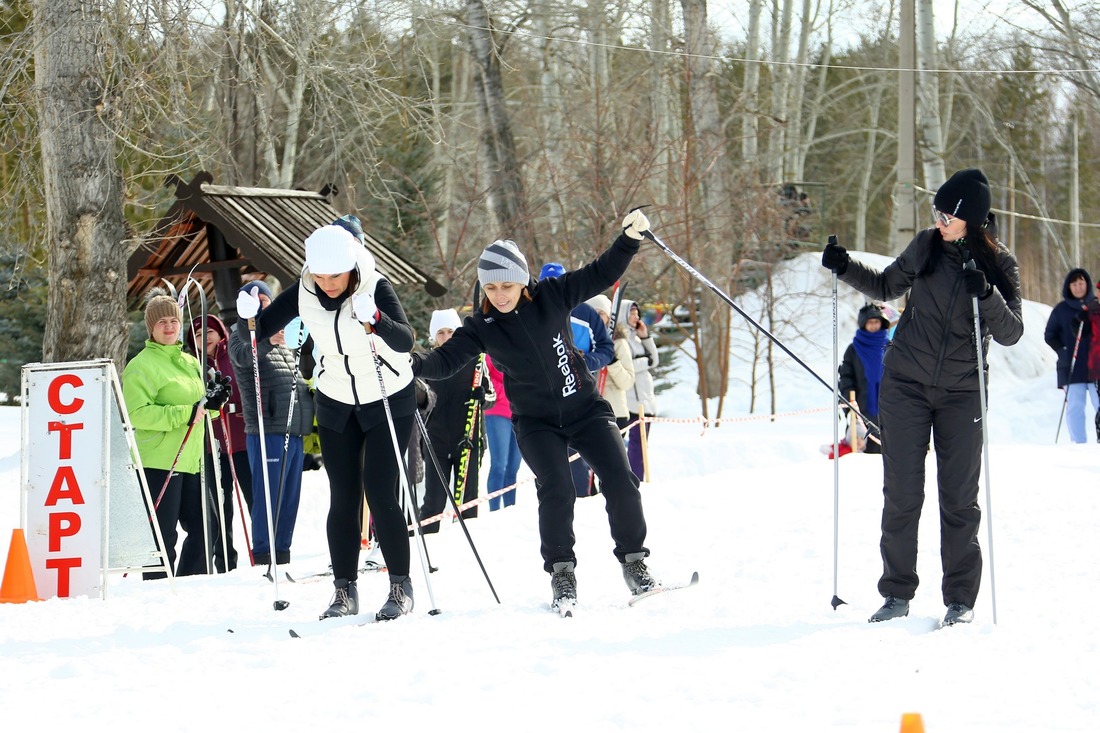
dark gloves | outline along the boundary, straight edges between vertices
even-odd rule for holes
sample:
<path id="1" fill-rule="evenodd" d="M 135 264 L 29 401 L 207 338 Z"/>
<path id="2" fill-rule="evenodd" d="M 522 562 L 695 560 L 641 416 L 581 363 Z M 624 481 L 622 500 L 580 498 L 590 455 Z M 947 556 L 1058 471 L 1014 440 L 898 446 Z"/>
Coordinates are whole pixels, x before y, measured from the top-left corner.
<path id="1" fill-rule="evenodd" d="M 963 284 L 967 294 L 971 297 L 983 298 L 988 295 L 991 289 L 985 276 L 981 270 L 974 267 L 973 261 L 969 261 L 962 271 Z"/>
<path id="2" fill-rule="evenodd" d="M 482 409 L 487 405 L 495 402 L 495 393 L 487 393 L 484 387 L 480 385 L 477 387 L 472 389 L 471 394 L 471 399 L 476 400 Z"/>
<path id="3" fill-rule="evenodd" d="M 206 386 L 206 392 L 204 397 L 200 404 L 204 409 L 216 412 L 220 411 L 229 399 L 231 395 L 231 389 L 230 384 L 232 380 L 228 375 L 224 375 L 219 372 L 214 372 Z"/>
<path id="4" fill-rule="evenodd" d="M 1076 313 L 1074 318 L 1074 322 L 1083 324 L 1089 322 L 1089 313 L 1087 309 L 1082 309 Z"/>
<path id="5" fill-rule="evenodd" d="M 850 258 L 845 248 L 837 243 L 836 238 L 831 236 L 822 254 L 822 265 L 836 274 L 841 275 L 845 272 L 848 266 Z"/>

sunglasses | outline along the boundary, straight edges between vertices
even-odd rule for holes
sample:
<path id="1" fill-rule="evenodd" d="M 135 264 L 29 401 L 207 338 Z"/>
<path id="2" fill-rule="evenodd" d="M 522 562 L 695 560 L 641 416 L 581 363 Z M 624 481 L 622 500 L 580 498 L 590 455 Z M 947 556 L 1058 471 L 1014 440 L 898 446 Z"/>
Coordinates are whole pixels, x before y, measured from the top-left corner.
<path id="1" fill-rule="evenodd" d="M 958 218 L 950 216 L 945 213 L 933 208 L 934 221 L 942 224 L 946 227 L 951 225 Z"/>

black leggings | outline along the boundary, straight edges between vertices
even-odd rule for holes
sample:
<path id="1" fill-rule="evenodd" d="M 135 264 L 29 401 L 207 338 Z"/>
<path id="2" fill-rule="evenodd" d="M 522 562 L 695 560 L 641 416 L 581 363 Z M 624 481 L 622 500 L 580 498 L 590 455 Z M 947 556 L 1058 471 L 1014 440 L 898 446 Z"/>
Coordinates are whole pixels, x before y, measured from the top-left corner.
<path id="1" fill-rule="evenodd" d="M 320 426 L 318 432 L 324 464 L 330 482 L 330 507 L 327 520 L 327 540 L 335 579 L 356 580 L 361 538 L 361 508 L 364 495 L 374 523 L 374 528 L 390 575 L 409 575 L 410 553 L 407 521 L 399 503 L 399 470 L 387 422 L 383 420 L 364 431 L 353 415 L 340 431 Z M 412 414 L 393 418 L 401 455 L 405 454 L 411 434 L 413 419 Z"/>

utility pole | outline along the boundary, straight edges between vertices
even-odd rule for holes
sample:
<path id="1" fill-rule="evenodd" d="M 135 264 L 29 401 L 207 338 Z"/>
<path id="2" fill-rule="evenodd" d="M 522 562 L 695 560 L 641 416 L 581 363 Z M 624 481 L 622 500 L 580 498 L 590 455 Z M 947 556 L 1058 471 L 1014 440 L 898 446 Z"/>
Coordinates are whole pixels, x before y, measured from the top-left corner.
<path id="1" fill-rule="evenodd" d="M 915 99 L 916 95 L 915 82 L 915 0 L 901 0 L 899 21 L 898 106 L 898 133 L 897 178 L 895 186 L 895 212 L 894 253 L 900 253 L 916 234 L 915 190 L 916 180 Z"/>

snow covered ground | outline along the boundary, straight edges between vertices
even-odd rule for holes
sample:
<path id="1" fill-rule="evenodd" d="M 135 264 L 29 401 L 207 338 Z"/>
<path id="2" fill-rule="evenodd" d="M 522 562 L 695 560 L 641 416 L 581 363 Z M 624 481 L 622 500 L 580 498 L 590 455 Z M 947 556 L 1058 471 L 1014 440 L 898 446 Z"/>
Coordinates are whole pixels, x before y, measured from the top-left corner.
<path id="1" fill-rule="evenodd" d="M 689 361 L 679 359 L 677 385 L 661 394 L 661 417 L 651 436 L 652 481 L 643 487 L 653 571 L 669 582 L 700 572 L 698 587 L 659 596 L 632 608 L 611 549 L 602 497 L 577 502 L 579 615 L 566 621 L 547 611 L 550 585 L 539 560 L 534 488 L 523 483 L 516 506 L 467 523 L 500 601 L 498 605 L 457 524 L 429 539 L 431 593 L 414 555 L 415 613 L 391 624 L 364 624 L 385 598 L 385 576 L 361 576 L 363 616 L 318 622 L 332 592 L 328 581 L 278 585 L 288 610 L 274 612 L 275 588 L 253 568 L 166 583 L 115 577 L 105 600 L 82 598 L 0 606 L 0 704 L 5 730 L 90 724 L 121 730 L 304 730 L 346 725 L 526 731 L 897 731 L 904 712 L 919 712 L 928 732 L 1095 731 L 1100 717 L 1100 647 L 1095 620 L 1100 493 L 1095 486 L 1100 446 L 1053 442 L 1063 398 L 1054 386 L 1053 354 L 1040 338 L 1049 307 L 1027 303 L 1025 338 L 1011 350 L 994 347 L 990 388 L 992 522 L 984 518 L 985 575 L 974 624 L 937 630 L 941 617 L 934 453 L 931 457 L 919 569 L 923 580 L 908 619 L 869 626 L 865 618 L 878 607 L 881 462 L 877 456 L 853 455 L 840 459 L 838 492 L 832 465 L 818 450 L 832 439 L 831 392 L 785 355 L 777 354 L 777 418 L 748 414 L 747 364 L 734 377 L 724 425 L 703 430 Z M 779 276 L 796 322 L 772 331 L 823 377 L 831 379 L 831 277 L 807 254 Z M 290 570 L 303 575 L 327 566 L 324 526 L 328 492 L 323 472 L 307 472 Z M 18 519 L 19 450 L 1 458 L 0 563 Z M 840 348 L 850 340 L 862 298 L 840 285 Z M 0 407 L 0 445 L 19 445 L 19 409 Z M 847 604 L 831 609 L 834 590 Z"/>

